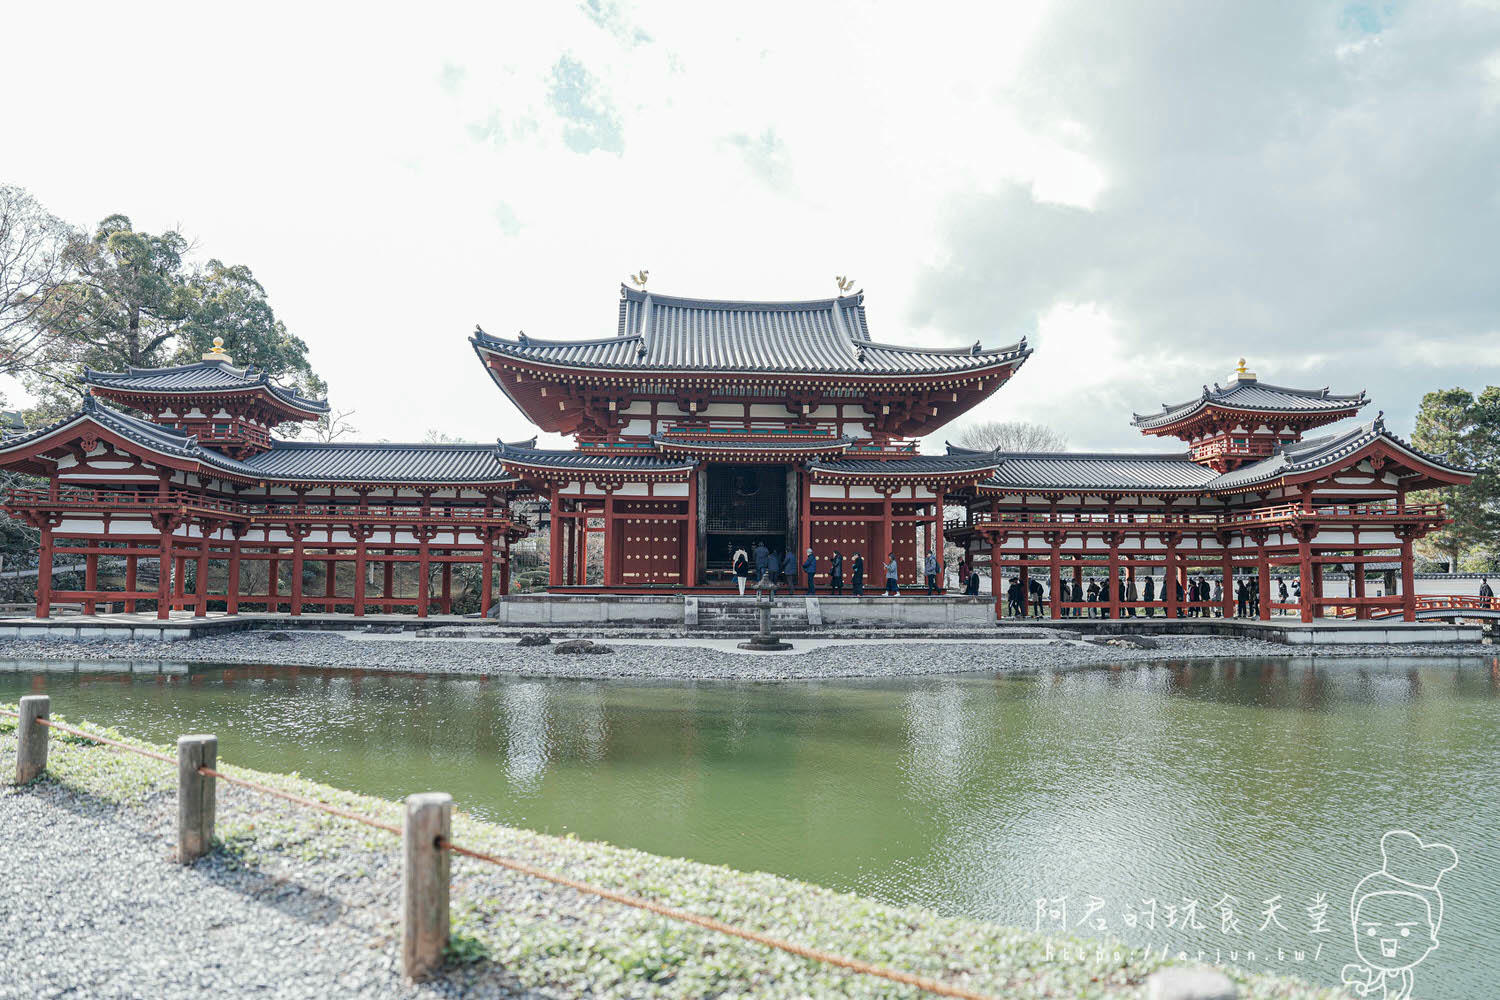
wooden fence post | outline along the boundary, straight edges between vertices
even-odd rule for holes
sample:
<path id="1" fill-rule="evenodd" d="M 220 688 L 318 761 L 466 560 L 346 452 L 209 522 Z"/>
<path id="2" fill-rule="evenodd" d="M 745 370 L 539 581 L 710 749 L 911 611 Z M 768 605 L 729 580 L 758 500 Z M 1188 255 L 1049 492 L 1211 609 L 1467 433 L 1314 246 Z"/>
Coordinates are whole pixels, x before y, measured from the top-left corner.
<path id="1" fill-rule="evenodd" d="M 179 781 L 178 786 L 178 861 L 183 864 L 189 864 L 209 852 L 214 831 L 216 807 L 216 779 L 198 773 L 200 767 L 215 768 L 217 755 L 217 738 L 213 735 L 189 735 L 178 738 Z"/>
<path id="2" fill-rule="evenodd" d="M 37 719 L 48 719 L 50 715 L 50 697 L 43 695 L 20 697 L 18 709 L 18 748 L 16 764 L 16 784 L 24 784 L 38 777 L 45 769 L 48 755 L 49 727 L 38 723 Z"/>
<path id="3" fill-rule="evenodd" d="M 450 857 L 448 850 L 438 846 L 438 840 L 449 838 L 451 827 L 452 797 L 445 793 L 423 793 L 407 797 L 403 828 L 402 930 L 402 963 L 404 976 L 418 980 L 440 967 L 450 931 L 449 895 Z"/>

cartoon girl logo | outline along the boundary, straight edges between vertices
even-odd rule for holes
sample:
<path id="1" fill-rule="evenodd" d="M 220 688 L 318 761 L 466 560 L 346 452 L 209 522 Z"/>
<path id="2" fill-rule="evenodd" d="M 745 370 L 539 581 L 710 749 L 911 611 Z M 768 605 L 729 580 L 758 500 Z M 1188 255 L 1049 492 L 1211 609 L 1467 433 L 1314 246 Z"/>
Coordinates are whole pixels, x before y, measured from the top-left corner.
<path id="1" fill-rule="evenodd" d="M 1360 962 L 1343 966 L 1342 980 L 1357 996 L 1394 1000 L 1409 1000 L 1413 995 L 1413 968 L 1439 947 L 1438 935 L 1443 913 L 1443 898 L 1438 886 L 1440 879 L 1459 864 L 1456 853 L 1449 845 L 1424 843 L 1417 835 L 1405 830 L 1391 830 L 1381 838 L 1382 868 L 1361 879 L 1350 897 L 1355 950 Z"/>

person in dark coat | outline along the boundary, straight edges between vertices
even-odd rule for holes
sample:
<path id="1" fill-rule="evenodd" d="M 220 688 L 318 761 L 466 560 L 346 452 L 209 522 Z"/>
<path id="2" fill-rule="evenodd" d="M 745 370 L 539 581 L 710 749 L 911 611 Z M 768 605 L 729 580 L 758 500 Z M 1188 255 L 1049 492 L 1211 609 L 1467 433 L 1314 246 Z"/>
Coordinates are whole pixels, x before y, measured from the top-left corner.
<path id="1" fill-rule="evenodd" d="M 1110 610 L 1107 606 L 1109 602 L 1112 582 L 1107 575 L 1101 582 L 1098 600 L 1106 605 L 1106 607 L 1100 608 L 1100 618 L 1111 618 Z"/>
<path id="2" fill-rule="evenodd" d="M 1259 582 L 1257 578 L 1250 581 L 1250 595 L 1251 613 L 1252 617 L 1259 617 L 1260 611 L 1260 603 Z"/>
<path id="3" fill-rule="evenodd" d="M 974 567 L 969 567 L 966 594 L 972 597 L 976 597 L 979 595 L 981 582 L 979 572 Z"/>
<path id="4" fill-rule="evenodd" d="M 898 562 L 893 552 L 889 552 L 885 566 L 886 574 L 886 597 L 899 596 L 898 571 Z"/>
<path id="5" fill-rule="evenodd" d="M 856 597 L 862 596 L 864 591 L 864 585 L 865 567 L 862 553 L 856 552 L 853 557 L 851 566 L 852 582 L 852 594 Z"/>
<path id="6" fill-rule="evenodd" d="M 1288 591 L 1285 579 L 1278 579 L 1278 588 L 1279 602 L 1285 605 L 1288 601 Z"/>
<path id="7" fill-rule="evenodd" d="M 928 595 L 932 596 L 938 589 L 939 564 L 935 553 L 930 551 L 925 554 L 924 561 L 924 570 Z"/>
<path id="8" fill-rule="evenodd" d="M 1236 585 L 1236 604 L 1237 608 L 1236 615 L 1239 618 L 1245 618 L 1248 607 L 1248 594 L 1245 582 L 1242 578 Z"/>
<path id="9" fill-rule="evenodd" d="M 746 585 L 750 572 L 749 558 L 743 549 L 737 549 L 733 557 L 733 570 L 740 596 L 744 596 Z"/>
<path id="10" fill-rule="evenodd" d="M 1493 598 L 1494 596 L 1492 588 L 1488 582 L 1487 578 L 1482 578 L 1481 584 L 1478 591 L 1478 595 L 1481 599 L 1481 608 L 1489 609 L 1494 606 Z"/>
<path id="11" fill-rule="evenodd" d="M 1045 597 L 1044 589 L 1039 580 L 1033 578 L 1029 582 L 1028 593 L 1029 591 L 1031 618 L 1041 618 Z"/>
<path id="12" fill-rule="evenodd" d="M 1155 599 L 1155 590 L 1154 577 L 1147 576 L 1144 583 L 1143 590 L 1143 599 L 1147 605 L 1145 609 L 1145 616 L 1149 618 L 1154 618 L 1154 607 L 1152 606 Z"/>
<path id="13" fill-rule="evenodd" d="M 1183 606 L 1185 596 L 1183 583 L 1179 580 L 1174 581 L 1175 593 L 1177 604 L 1177 617 L 1181 618 L 1185 616 Z"/>
<path id="14" fill-rule="evenodd" d="M 832 554 L 830 562 L 830 593 L 836 595 L 843 595 L 843 558 L 841 553 L 836 550 Z"/>
<path id="15" fill-rule="evenodd" d="M 1087 600 L 1091 605 L 1088 609 L 1088 617 L 1092 618 L 1097 617 L 1098 609 L 1092 606 L 1099 598 L 1099 588 L 1096 580 L 1090 579 L 1087 590 Z"/>
<path id="16" fill-rule="evenodd" d="M 770 553 L 762 541 L 756 541 L 753 551 L 755 574 L 757 580 L 767 580 L 768 569 L 770 564 Z"/>
<path id="17" fill-rule="evenodd" d="M 1071 582 L 1070 601 L 1076 604 L 1082 602 L 1084 598 L 1082 584 L 1080 579 L 1076 578 Z M 1077 607 L 1070 609 L 1071 613 L 1071 617 L 1077 618 L 1082 616 L 1082 609 Z"/>
<path id="18" fill-rule="evenodd" d="M 789 595 L 793 593 L 796 585 L 797 571 L 797 563 L 794 554 L 789 548 L 784 555 L 782 569 Z"/>
<path id="19" fill-rule="evenodd" d="M 806 594 L 811 597 L 815 592 L 815 579 L 817 568 L 817 560 L 812 548 L 807 548 L 802 568 L 806 581 Z"/>
<path id="20" fill-rule="evenodd" d="M 1021 614 L 1021 596 L 1022 592 L 1019 580 L 1011 580 L 1007 588 L 1007 595 L 1008 617 L 1015 617 Z"/>
<path id="21" fill-rule="evenodd" d="M 1132 605 L 1138 602 L 1139 598 L 1135 578 L 1132 576 L 1125 581 L 1125 600 Z M 1137 609 L 1133 606 L 1123 609 L 1122 616 L 1137 617 Z"/>
<path id="22" fill-rule="evenodd" d="M 772 596 L 775 596 L 777 586 L 783 582 L 783 573 L 781 553 L 777 550 L 771 550 L 768 555 L 768 564 L 772 585 Z"/>

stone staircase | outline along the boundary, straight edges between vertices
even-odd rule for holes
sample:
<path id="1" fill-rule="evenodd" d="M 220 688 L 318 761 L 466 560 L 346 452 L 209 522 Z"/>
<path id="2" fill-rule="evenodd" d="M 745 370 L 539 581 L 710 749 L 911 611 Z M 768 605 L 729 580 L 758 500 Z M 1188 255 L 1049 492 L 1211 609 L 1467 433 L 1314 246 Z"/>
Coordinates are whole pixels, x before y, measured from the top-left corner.
<path id="1" fill-rule="evenodd" d="M 689 597 L 685 616 L 688 627 L 704 631 L 741 633 L 753 633 L 759 631 L 759 615 L 755 599 L 744 597 Z M 815 602 L 801 596 L 776 598 L 771 611 L 771 628 L 773 632 L 807 632 L 812 625 L 811 618 L 816 616 Z"/>

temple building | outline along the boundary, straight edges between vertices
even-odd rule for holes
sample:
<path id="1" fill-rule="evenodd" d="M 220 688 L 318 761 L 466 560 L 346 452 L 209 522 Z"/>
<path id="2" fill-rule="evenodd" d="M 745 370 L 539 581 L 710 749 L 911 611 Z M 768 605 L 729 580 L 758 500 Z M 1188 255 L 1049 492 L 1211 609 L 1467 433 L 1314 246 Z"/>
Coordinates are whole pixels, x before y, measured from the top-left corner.
<path id="1" fill-rule="evenodd" d="M 499 391 L 542 431 L 572 437 L 574 447 L 322 443 L 277 437 L 272 429 L 317 419 L 327 408 L 213 352 L 191 366 L 84 373 L 89 396 L 83 409 L 54 424 L 0 440 L 0 466 L 36 477 L 37 485 L 12 490 L 3 506 L 42 531 L 38 615 L 55 602 L 153 602 L 158 614 L 209 608 L 338 612 L 451 610 L 453 566 L 480 566 L 483 609 L 510 590 L 510 545 L 534 529 L 522 509 L 549 525 L 549 592 L 666 594 L 731 589 L 731 553 L 759 542 L 797 558 L 812 547 L 826 588 L 830 553 L 863 554 L 869 585 L 878 590 L 889 553 L 896 557 L 903 585 L 919 582 L 923 556 L 953 543 L 994 580 L 998 614 L 1006 580 L 1042 578 L 1054 618 L 1091 604 L 1070 600 L 1075 579 L 1120 580 L 1094 607 L 1118 617 L 1126 607 L 1132 578 L 1219 578 L 1230 613 L 1237 579 L 1258 582 L 1261 617 L 1292 610 L 1305 620 L 1346 607 L 1359 617 L 1414 610 L 1412 541 L 1446 522 L 1442 507 L 1407 503 L 1409 493 L 1469 480 L 1472 474 L 1419 452 L 1374 420 L 1309 438 L 1307 433 L 1359 415 L 1366 397 L 1268 385 L 1243 367 L 1197 397 L 1133 419 L 1144 435 L 1179 438 L 1185 450 L 1120 454 L 921 451 L 921 441 L 993 395 L 1031 356 L 1027 344 L 953 349 L 893 345 L 873 338 L 862 293 L 806 302 L 742 302 L 680 298 L 623 286 L 612 334 L 590 340 L 494 337 L 477 328 L 470 343 Z M 1400 595 L 1366 596 L 1359 572 L 1354 597 L 1324 598 L 1323 569 L 1395 560 L 1402 566 Z M 87 566 L 82 590 L 53 591 L 50 568 L 59 557 Z M 125 559 L 124 591 L 98 588 L 99 558 Z M 1295 579 L 1301 599 L 1277 606 L 1272 577 Z M 137 586 L 141 559 L 159 568 L 154 590 Z M 1168 614 L 1184 607 L 1174 586 L 1162 586 Z"/>

